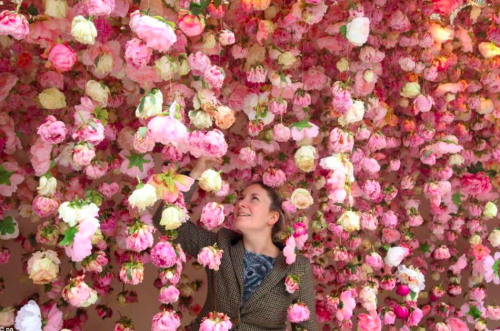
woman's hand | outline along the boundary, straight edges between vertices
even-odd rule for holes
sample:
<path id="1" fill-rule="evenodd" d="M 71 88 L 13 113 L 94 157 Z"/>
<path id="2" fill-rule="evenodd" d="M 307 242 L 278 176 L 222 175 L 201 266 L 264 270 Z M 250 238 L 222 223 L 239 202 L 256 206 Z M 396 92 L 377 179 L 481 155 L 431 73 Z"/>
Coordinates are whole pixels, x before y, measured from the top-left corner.
<path id="1" fill-rule="evenodd" d="M 217 165 L 222 165 L 224 159 L 220 158 L 213 158 L 205 156 L 202 156 L 195 161 L 194 160 L 194 164 L 189 176 L 194 179 L 198 179 L 203 173 L 204 171 Z"/>

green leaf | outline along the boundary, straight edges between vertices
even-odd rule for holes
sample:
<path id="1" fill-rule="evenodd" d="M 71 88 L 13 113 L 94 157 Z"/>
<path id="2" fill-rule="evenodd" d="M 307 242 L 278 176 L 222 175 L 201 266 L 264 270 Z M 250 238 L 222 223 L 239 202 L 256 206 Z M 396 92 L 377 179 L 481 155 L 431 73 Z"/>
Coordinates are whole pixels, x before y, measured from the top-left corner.
<path id="1" fill-rule="evenodd" d="M 203 12 L 200 5 L 194 2 L 191 2 L 189 5 L 189 11 L 194 15 L 199 15 L 203 13 Z"/>
<path id="2" fill-rule="evenodd" d="M 67 246 L 71 246 L 74 241 L 74 238 L 76 234 L 78 231 L 78 226 L 73 226 L 75 227 L 69 227 L 64 233 L 64 237 L 62 241 L 59 244 L 60 247 Z"/>
<path id="3" fill-rule="evenodd" d="M 145 97 L 144 95 L 141 99 L 139 107 L 139 111 L 141 114 L 144 108 L 145 102 Z"/>
<path id="4" fill-rule="evenodd" d="M 14 172 L 7 171 L 3 166 L 4 165 L 0 165 L 0 185 L 4 184 L 10 186 L 11 184 L 10 178 L 13 173 L 14 175 Z"/>
<path id="5" fill-rule="evenodd" d="M 96 124 L 93 120 L 92 120 L 88 122 L 91 127 L 95 130 L 98 131 L 98 128 Z"/>
<path id="6" fill-rule="evenodd" d="M 148 130 L 147 127 L 140 127 L 138 131 L 141 137 L 144 138 L 146 137 L 147 131 Z"/>
<path id="7" fill-rule="evenodd" d="M 214 0 L 214 4 L 215 8 L 219 8 L 219 7 L 221 4 L 222 0 Z"/>
<path id="8" fill-rule="evenodd" d="M 102 125 L 105 126 L 108 124 L 108 120 L 109 114 L 107 110 L 102 108 L 100 105 L 99 107 L 95 108 L 94 111 L 94 116 L 98 119 L 99 119 Z"/>
<path id="9" fill-rule="evenodd" d="M 416 297 L 417 297 L 418 293 L 411 290 L 410 291 L 410 296 L 413 301 Z"/>
<path id="10" fill-rule="evenodd" d="M 286 82 L 286 78 L 284 74 L 281 72 L 279 73 L 280 79 L 282 82 Z"/>
<path id="11" fill-rule="evenodd" d="M 290 126 L 295 127 L 300 131 L 306 128 L 311 128 L 312 126 L 309 122 L 309 117 L 307 117 L 302 121 L 291 124 L 293 125 Z"/>
<path id="12" fill-rule="evenodd" d="M 130 280 L 132 279 L 131 270 L 131 268 L 128 268 L 127 273 L 127 279 Z"/>
<path id="13" fill-rule="evenodd" d="M 137 167 L 141 170 L 139 171 L 143 171 L 143 164 L 145 163 L 149 163 L 152 161 L 145 159 L 143 154 L 137 154 L 133 152 L 130 152 L 130 157 L 128 157 L 129 163 L 128 168 Z"/>
<path id="14" fill-rule="evenodd" d="M 3 235 L 9 234 L 13 234 L 14 233 L 16 228 L 16 224 L 11 216 L 9 216 L 4 219 L 5 220 L 0 221 L 0 233 Z"/>
<path id="15" fill-rule="evenodd" d="M 341 29 L 339 29 L 344 38 L 348 38 L 346 37 L 347 35 L 347 27 L 348 26 L 344 25 L 339 28 Z"/>
<path id="16" fill-rule="evenodd" d="M 28 11 L 30 15 L 34 16 L 38 15 L 38 10 L 36 8 L 32 3 L 28 8 Z"/>
<path id="17" fill-rule="evenodd" d="M 480 162 L 478 162 L 474 165 L 470 165 L 472 166 L 467 167 L 468 172 L 475 174 L 476 173 L 480 172 L 484 172 L 485 170 L 482 163 Z"/>
<path id="18" fill-rule="evenodd" d="M 94 64 L 97 68 L 98 64 L 98 63 L 100 59 L 100 55 L 96 57 L 94 61 Z"/>
<path id="19" fill-rule="evenodd" d="M 283 162 L 284 161 L 288 158 L 287 157 L 283 152 L 280 152 L 278 156 L 278 160 Z"/>
<path id="20" fill-rule="evenodd" d="M 457 191 L 457 192 L 453 194 L 452 199 L 452 200 L 456 206 L 460 206 L 462 202 L 461 203 L 461 198 L 462 196 L 460 192 L 461 191 Z"/>
<path id="21" fill-rule="evenodd" d="M 423 253 L 430 252 L 430 245 L 426 243 L 423 243 L 419 245 L 419 250 L 423 252 Z"/>
<path id="22" fill-rule="evenodd" d="M 480 317 L 481 317 L 481 311 L 478 309 L 473 305 L 469 304 L 469 311 L 466 315 L 472 316 L 475 320 L 476 319 Z"/>

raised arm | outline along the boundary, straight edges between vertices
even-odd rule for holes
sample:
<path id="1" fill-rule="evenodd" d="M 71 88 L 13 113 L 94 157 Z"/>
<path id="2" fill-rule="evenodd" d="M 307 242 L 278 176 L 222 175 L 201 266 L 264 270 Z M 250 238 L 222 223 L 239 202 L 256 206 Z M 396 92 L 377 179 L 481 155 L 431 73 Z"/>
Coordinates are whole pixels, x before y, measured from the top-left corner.
<path id="1" fill-rule="evenodd" d="M 308 259 L 303 259 L 302 266 L 303 264 L 302 275 L 300 280 L 299 291 L 299 295 L 298 300 L 306 304 L 310 312 L 310 318 L 306 321 L 299 323 L 291 323 L 292 329 L 294 331 L 304 330 L 313 331 L 318 331 L 316 316 L 315 303 L 315 294 L 313 282 L 313 276 L 312 272 L 311 265 Z"/>
<path id="2" fill-rule="evenodd" d="M 188 220 L 177 229 L 178 237 L 173 241 L 180 244 L 185 252 L 191 256 L 196 257 L 200 250 L 204 247 L 213 245 L 216 241 L 216 233 L 212 232 L 201 227 Z M 185 202 L 187 205 L 189 203 L 193 194 L 198 188 L 198 179 L 207 167 L 209 162 L 205 159 L 201 159 L 190 172 L 184 172 L 181 174 L 188 175 L 196 180 L 188 192 L 183 193 Z M 153 222 L 155 226 L 162 234 L 166 233 L 165 229 L 160 223 L 165 204 L 162 200 L 153 217 Z M 215 160 L 219 164 L 222 160 Z"/>

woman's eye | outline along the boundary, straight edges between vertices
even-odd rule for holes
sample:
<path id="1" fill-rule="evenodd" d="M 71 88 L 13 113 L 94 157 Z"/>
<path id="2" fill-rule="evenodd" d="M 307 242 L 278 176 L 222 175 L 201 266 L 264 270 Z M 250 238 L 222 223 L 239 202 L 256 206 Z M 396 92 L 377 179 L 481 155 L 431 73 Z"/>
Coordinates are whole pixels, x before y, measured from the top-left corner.
<path id="1" fill-rule="evenodd" d="M 258 202 L 260 200 L 256 197 L 253 197 L 254 200 L 255 198 Z"/>

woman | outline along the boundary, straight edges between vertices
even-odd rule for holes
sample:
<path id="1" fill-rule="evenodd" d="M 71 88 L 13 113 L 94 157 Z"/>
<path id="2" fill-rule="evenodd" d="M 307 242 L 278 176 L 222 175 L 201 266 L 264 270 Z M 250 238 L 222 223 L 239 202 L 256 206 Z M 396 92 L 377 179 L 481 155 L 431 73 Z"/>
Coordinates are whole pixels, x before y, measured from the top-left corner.
<path id="1" fill-rule="evenodd" d="M 306 321 L 292 325 L 292 330 L 305 330 L 316 331 L 315 301 L 311 268 L 309 259 L 299 254 L 293 264 L 287 265 L 283 251 L 284 245 L 273 240 L 273 236 L 279 231 L 284 219 L 280 198 L 273 189 L 260 182 L 247 186 L 234 206 L 234 225 L 242 234 L 223 228 L 216 233 L 207 230 L 188 221 L 178 228 L 178 237 L 173 241 L 179 243 L 187 254 L 196 257 L 202 248 L 216 244 L 223 252 L 219 272 L 206 268 L 208 281 L 208 294 L 202 310 L 193 323 L 191 330 L 198 331 L 202 318 L 212 311 L 222 312 L 229 316 L 233 325 L 232 330 L 285 330 L 289 306 L 298 301 L 306 304 L 310 312 L 310 318 Z M 189 175 L 197 180 L 213 161 L 201 157 Z M 288 275 L 301 275 L 299 287 L 293 294 L 286 292 L 285 279 Z M 164 230 L 160 223 L 163 206 L 160 206 L 153 217 L 154 223 L 163 234 Z M 192 194 L 197 188 L 197 181 L 185 195 L 185 200 L 187 204 Z M 220 159 L 215 162 L 221 163 Z"/>

